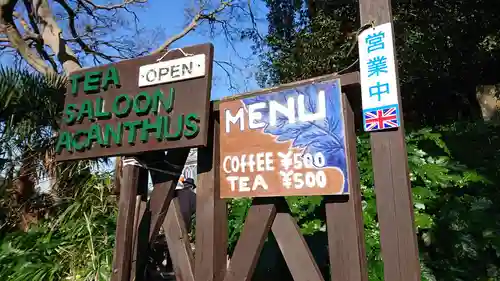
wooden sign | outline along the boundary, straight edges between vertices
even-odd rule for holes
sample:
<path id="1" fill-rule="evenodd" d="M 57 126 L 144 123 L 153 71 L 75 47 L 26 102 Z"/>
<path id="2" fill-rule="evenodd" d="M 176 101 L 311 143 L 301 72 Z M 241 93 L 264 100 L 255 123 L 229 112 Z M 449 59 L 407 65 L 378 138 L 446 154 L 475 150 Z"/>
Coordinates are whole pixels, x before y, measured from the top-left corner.
<path id="1" fill-rule="evenodd" d="M 221 141 L 220 148 L 220 168 L 221 176 L 220 193 L 222 198 L 281 196 L 349 194 L 348 169 L 345 139 L 345 126 L 340 81 L 335 80 L 308 84 L 290 89 L 276 90 L 270 93 L 241 99 L 220 102 Z"/>
<path id="2" fill-rule="evenodd" d="M 121 155 L 130 155 L 147 151 L 164 150 L 173 148 L 206 146 L 212 70 L 213 47 L 210 43 L 183 48 L 182 50 L 173 50 L 166 54 L 157 54 L 83 70 L 71 74 L 65 101 L 65 105 L 56 147 L 57 161 Z"/>

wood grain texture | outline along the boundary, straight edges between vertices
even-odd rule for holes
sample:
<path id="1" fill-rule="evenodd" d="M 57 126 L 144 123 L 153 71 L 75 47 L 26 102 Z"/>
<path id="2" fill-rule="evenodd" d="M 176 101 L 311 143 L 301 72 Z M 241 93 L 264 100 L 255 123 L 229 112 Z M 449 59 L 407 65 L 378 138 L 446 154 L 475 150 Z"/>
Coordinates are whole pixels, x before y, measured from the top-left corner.
<path id="1" fill-rule="evenodd" d="M 195 281 L 194 272 L 194 258 L 185 224 L 180 210 L 180 206 L 178 198 L 173 198 L 168 209 L 166 218 L 163 224 L 163 228 L 165 232 L 168 247 L 171 257 L 176 278 L 177 281 Z"/>
<path id="2" fill-rule="evenodd" d="M 326 205 L 327 229 L 331 270 L 331 281 L 368 281 L 367 265 L 365 249 L 363 216 L 361 202 L 361 194 L 356 152 L 356 140 L 354 120 L 354 115 L 346 96 L 344 95 L 343 109 L 346 122 L 346 146 L 348 158 L 348 162 L 349 185 L 351 189 L 351 194 L 343 198 L 333 197 L 325 197 Z"/>
<path id="3" fill-rule="evenodd" d="M 132 280 L 139 280 L 136 275 L 137 273 L 137 261 L 141 257 L 138 253 L 139 229 L 140 223 L 140 219 L 145 210 L 147 202 L 148 190 L 148 176 L 149 174 L 147 170 L 141 167 L 139 173 L 138 186 L 138 190 L 136 198 L 134 213 L 134 228 L 132 250 L 131 275 Z"/>
<path id="4" fill-rule="evenodd" d="M 289 212 L 288 207 L 284 208 L 280 208 L 272 225 L 272 231 L 289 269 L 294 281 L 325 281 L 318 266 L 295 220 Z M 279 198 L 281 206 L 287 203 L 283 198 Z"/>
<path id="5" fill-rule="evenodd" d="M 226 202 L 220 198 L 219 179 L 220 154 L 219 149 L 220 142 L 218 112 L 212 112 L 210 119 L 209 135 L 207 147 L 198 149 L 198 181 L 196 210 L 195 275 L 196 281 L 219 281 L 223 280 L 227 266 L 227 209 Z"/>
<path id="6" fill-rule="evenodd" d="M 134 227 L 134 216 L 135 204 L 141 168 L 136 166 L 129 165 L 124 167 L 123 168 L 123 179 L 122 188 L 119 201 L 119 209 L 116 232 L 115 253 L 113 265 L 112 277 L 111 281 L 129 281 L 130 277 L 132 250 Z"/>
<path id="7" fill-rule="evenodd" d="M 225 277 L 223 281 L 246 281 L 251 280 L 261 252 L 262 248 L 270 230 L 276 215 L 276 207 L 272 200 L 275 198 L 258 198 L 254 200 L 248 212 L 239 240 L 238 240 Z"/>
<path id="8" fill-rule="evenodd" d="M 384 262 L 384 275 L 386 281 L 416 281 L 421 279 L 417 241 L 415 231 L 413 213 L 413 206 L 411 196 L 411 186 L 409 178 L 408 162 L 406 149 L 403 118 L 401 118 L 401 126 L 396 130 L 371 133 L 371 139 L 372 157 L 378 216 L 380 228 L 382 255 Z M 361 25 L 372 21 L 377 25 L 392 21 L 391 4 L 390 0 L 359 0 Z M 400 88 L 398 83 L 398 99 L 400 106 L 400 115 L 403 116 Z M 398 77 L 396 59 L 396 77 Z"/>
<path id="9" fill-rule="evenodd" d="M 161 226 L 165 218 L 169 204 L 174 195 L 175 189 L 176 187 L 183 168 L 189 154 L 190 149 L 186 148 L 168 150 L 166 156 L 161 153 L 156 158 L 152 156 L 148 162 L 148 167 L 152 168 L 150 172 L 153 184 L 153 190 L 150 197 L 150 204 L 144 215 L 149 217 L 143 217 L 141 220 L 149 221 L 150 228 L 149 231 L 149 241 L 151 244 L 158 234 Z"/>

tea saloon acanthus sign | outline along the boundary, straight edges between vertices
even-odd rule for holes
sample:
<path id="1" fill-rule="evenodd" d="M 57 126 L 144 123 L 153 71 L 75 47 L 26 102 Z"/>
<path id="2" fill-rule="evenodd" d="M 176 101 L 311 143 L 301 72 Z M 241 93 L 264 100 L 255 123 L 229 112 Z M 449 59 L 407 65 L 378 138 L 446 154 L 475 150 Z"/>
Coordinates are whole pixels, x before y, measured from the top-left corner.
<path id="1" fill-rule="evenodd" d="M 209 98 L 213 52 L 212 44 L 205 44 L 185 48 L 181 51 L 172 51 L 168 53 L 148 56 L 84 70 L 71 74 L 66 97 L 61 126 L 56 144 L 57 160 L 80 159 L 107 156 L 134 154 L 146 151 L 161 150 L 183 147 L 196 147 L 206 145 L 207 137 Z"/>

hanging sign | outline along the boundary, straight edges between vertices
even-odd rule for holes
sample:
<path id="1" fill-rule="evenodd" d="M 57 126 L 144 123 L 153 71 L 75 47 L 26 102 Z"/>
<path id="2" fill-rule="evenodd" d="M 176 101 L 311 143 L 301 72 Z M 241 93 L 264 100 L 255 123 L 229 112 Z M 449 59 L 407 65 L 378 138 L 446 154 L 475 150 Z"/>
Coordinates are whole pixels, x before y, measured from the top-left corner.
<path id="1" fill-rule="evenodd" d="M 152 64 L 141 66 L 139 69 L 139 75 L 138 86 L 142 87 L 173 82 L 178 81 L 191 79 L 204 76 L 206 72 L 206 68 L 205 64 L 206 58 L 205 54 L 200 54 L 198 55 L 192 55 L 177 59 L 159 62 Z"/>
<path id="2" fill-rule="evenodd" d="M 400 126 L 398 91 L 396 72 L 392 23 L 386 23 L 381 25 L 370 28 L 361 32 L 358 38 L 360 71 L 360 77 L 362 97 L 363 121 L 363 126 L 365 131 L 375 131 L 396 128 Z"/>
<path id="3" fill-rule="evenodd" d="M 234 100 L 223 101 L 219 104 L 221 129 L 220 154 L 220 193 L 222 198 L 281 196 L 349 194 L 348 175 L 345 139 L 345 127 L 343 111 L 343 102 L 339 80 L 333 80 L 306 84 L 290 89 L 278 89 L 270 93 Z"/>
<path id="4" fill-rule="evenodd" d="M 71 74 L 66 96 L 62 120 L 55 148 L 57 161 L 122 155 L 131 155 L 148 151 L 159 151 L 173 148 L 206 146 L 207 140 L 213 53 L 213 45 L 203 44 L 170 51 L 166 54 L 162 53 L 119 62 L 112 64 L 81 70 Z"/>

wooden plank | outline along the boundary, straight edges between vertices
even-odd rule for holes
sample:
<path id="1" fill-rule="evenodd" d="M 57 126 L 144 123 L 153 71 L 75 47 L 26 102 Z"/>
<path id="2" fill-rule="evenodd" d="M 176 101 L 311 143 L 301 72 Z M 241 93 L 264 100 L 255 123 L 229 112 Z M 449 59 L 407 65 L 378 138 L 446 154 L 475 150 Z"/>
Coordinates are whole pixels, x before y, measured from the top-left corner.
<path id="1" fill-rule="evenodd" d="M 372 157 L 378 216 L 380 227 L 382 254 L 384 262 L 384 275 L 386 281 L 415 281 L 421 278 L 418 252 L 413 215 L 413 206 L 411 196 L 411 186 L 409 178 L 408 162 L 406 149 L 403 117 L 400 121 L 400 128 L 392 131 L 384 131 L 371 133 L 371 139 Z M 390 0 L 359 0 L 361 24 L 372 22 L 378 25 L 392 21 L 391 4 Z M 403 116 L 400 88 L 398 83 L 397 88 L 398 99 L 400 106 L 400 116 Z M 397 59 L 396 63 L 396 78 L 397 76 Z"/>
<path id="2" fill-rule="evenodd" d="M 116 233 L 115 255 L 114 259 L 112 277 L 112 281 L 130 281 L 130 275 L 132 250 L 134 219 L 134 214 L 136 197 L 141 168 L 133 165 L 123 165 L 123 181 L 121 184 L 122 189 L 120 193 L 119 208 Z"/>
<path id="3" fill-rule="evenodd" d="M 221 281 L 224 277 L 227 266 L 227 209 L 226 202 L 220 198 L 220 192 L 218 187 L 219 181 L 219 168 L 220 164 L 219 153 L 219 133 L 218 112 L 213 112 L 210 119 L 211 126 L 209 133 L 208 147 L 198 149 L 198 181 L 196 210 L 195 275 L 196 281 Z"/>
<path id="4" fill-rule="evenodd" d="M 303 80 L 280 85 L 278 86 L 261 89 L 241 94 L 228 96 L 221 99 L 223 101 L 233 100 L 251 97 L 276 91 L 280 91 L 285 90 L 312 83 L 317 83 L 330 80 L 339 79 L 342 86 L 345 86 L 355 84 L 359 84 L 360 79 L 359 76 L 359 72 L 349 72 L 351 73 L 342 74 L 334 73 Z"/>
<path id="5" fill-rule="evenodd" d="M 138 192 L 136 198 L 134 214 L 134 228 L 132 250 L 131 277 L 134 280 L 140 280 L 136 278 L 137 271 L 137 260 L 141 257 L 138 253 L 139 230 L 140 220 L 145 210 L 147 201 L 148 193 L 148 172 L 145 168 L 140 168 L 138 183 Z"/>
<path id="6" fill-rule="evenodd" d="M 260 198 L 254 199 L 253 203 L 248 212 L 239 240 L 238 240 L 225 277 L 223 281 L 244 281 L 251 280 L 253 274 L 263 246 L 276 215 L 276 207 L 272 201 L 274 198 Z"/>
<path id="7" fill-rule="evenodd" d="M 169 204 L 174 195 L 174 192 L 186 161 L 190 150 L 189 148 L 184 148 L 182 149 L 169 150 L 165 156 L 161 155 L 156 158 L 150 158 L 148 166 L 151 176 L 154 188 L 150 197 L 150 204 L 146 214 L 151 218 L 142 218 L 150 221 L 149 240 L 152 243 L 158 234 L 161 225 L 165 218 Z"/>
<path id="8" fill-rule="evenodd" d="M 354 114 L 350 107 L 347 97 L 343 95 L 344 108 L 343 109 L 346 122 L 346 146 L 348 158 L 348 163 L 349 185 L 351 192 L 350 196 L 341 197 L 331 196 L 325 197 L 326 203 L 327 229 L 331 270 L 331 280 L 336 281 L 367 281 L 368 279 L 364 235 L 364 231 L 359 174 L 357 165 L 356 146 L 356 140 L 354 118 Z"/>
<path id="9" fill-rule="evenodd" d="M 294 281 L 325 281 L 318 266 L 294 218 L 290 215 L 286 201 L 282 198 L 279 198 L 280 203 L 277 204 L 281 205 L 272 226 L 272 231 L 275 237 L 279 247 L 287 264 Z"/>
<path id="10" fill-rule="evenodd" d="M 173 198 L 168 209 L 166 218 L 163 224 L 163 228 L 165 232 L 168 247 L 171 257 L 176 278 L 179 281 L 194 281 L 194 258 L 185 224 L 180 209 L 180 204 L 178 198 Z"/>

